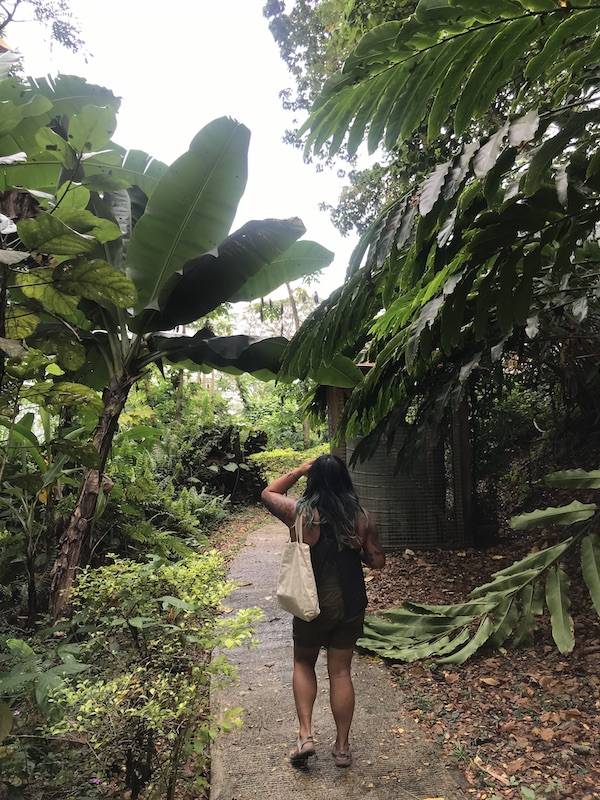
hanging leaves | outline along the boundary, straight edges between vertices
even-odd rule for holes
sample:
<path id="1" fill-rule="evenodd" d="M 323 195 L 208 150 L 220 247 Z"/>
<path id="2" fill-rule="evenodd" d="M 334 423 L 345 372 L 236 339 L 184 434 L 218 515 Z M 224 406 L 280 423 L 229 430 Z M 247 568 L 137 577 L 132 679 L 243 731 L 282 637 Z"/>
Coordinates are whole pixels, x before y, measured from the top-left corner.
<path id="1" fill-rule="evenodd" d="M 600 616 L 600 536 L 594 533 L 587 536 L 582 540 L 581 553 L 581 561 L 583 578 L 588 588 L 594 607 Z"/>
<path id="2" fill-rule="evenodd" d="M 387 22 L 369 31 L 346 60 L 342 70 L 327 81 L 302 130 L 309 132 L 307 146 L 317 151 L 328 141 L 330 155 L 338 151 L 349 132 L 348 147 L 353 154 L 367 133 L 369 152 L 374 152 L 383 140 L 387 148 L 392 148 L 399 139 L 406 139 L 426 117 L 429 141 L 437 137 L 443 124 L 454 111 L 454 130 L 457 135 L 464 133 L 470 123 L 485 113 L 501 89 L 521 67 L 522 59 L 526 58 L 525 76 L 531 83 L 543 79 L 550 66 L 555 70 L 565 56 L 565 43 L 577 39 L 582 50 L 588 47 L 600 29 L 600 15 L 593 9 L 573 8 L 553 3 L 533 8 L 525 2 L 504 3 L 488 0 L 480 3 L 419 3 L 415 16 L 405 21 Z M 518 130 L 513 131 L 512 146 L 521 146 L 536 130 L 535 113 L 528 109 Z M 573 71 L 566 80 L 577 81 L 577 73 Z M 585 62 L 583 58 L 577 66 L 581 69 Z"/>

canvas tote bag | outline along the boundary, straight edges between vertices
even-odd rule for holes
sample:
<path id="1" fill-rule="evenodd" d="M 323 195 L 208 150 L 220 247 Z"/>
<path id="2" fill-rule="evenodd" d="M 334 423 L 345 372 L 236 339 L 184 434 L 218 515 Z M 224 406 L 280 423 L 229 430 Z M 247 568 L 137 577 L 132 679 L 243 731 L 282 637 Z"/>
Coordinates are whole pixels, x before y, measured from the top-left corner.
<path id="1" fill-rule="evenodd" d="M 277 591 L 278 602 L 283 609 L 304 621 L 309 622 L 316 618 L 320 613 L 317 590 L 310 554 L 310 546 L 303 541 L 303 524 L 301 514 L 295 521 L 296 541 L 288 541 L 285 546 L 280 567 Z"/>

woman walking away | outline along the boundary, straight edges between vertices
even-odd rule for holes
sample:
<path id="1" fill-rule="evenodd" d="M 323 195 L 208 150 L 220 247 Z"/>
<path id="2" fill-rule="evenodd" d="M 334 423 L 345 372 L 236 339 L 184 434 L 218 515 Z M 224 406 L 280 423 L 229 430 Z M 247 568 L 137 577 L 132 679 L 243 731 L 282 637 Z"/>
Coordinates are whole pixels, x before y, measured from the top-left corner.
<path id="1" fill-rule="evenodd" d="M 310 545 L 312 565 L 317 586 L 320 614 L 311 623 L 293 618 L 294 661 L 293 690 L 299 723 L 298 744 L 289 757 L 294 766 L 302 765 L 315 751 L 311 728 L 313 707 L 317 692 L 315 666 L 321 646 L 327 649 L 327 662 L 330 684 L 330 704 L 338 733 L 332 751 L 336 766 L 349 767 L 352 761 L 348 738 L 354 710 L 355 698 L 351 674 L 351 664 L 355 642 L 361 637 L 367 598 L 361 561 L 373 568 L 384 568 L 385 560 L 374 526 L 361 507 L 345 463 L 333 455 L 322 455 L 272 482 L 262 493 L 263 502 L 270 512 L 287 525 L 293 538 L 296 519 L 301 516 L 304 541 Z M 307 478 L 306 490 L 298 500 L 285 495 L 304 474 Z"/>

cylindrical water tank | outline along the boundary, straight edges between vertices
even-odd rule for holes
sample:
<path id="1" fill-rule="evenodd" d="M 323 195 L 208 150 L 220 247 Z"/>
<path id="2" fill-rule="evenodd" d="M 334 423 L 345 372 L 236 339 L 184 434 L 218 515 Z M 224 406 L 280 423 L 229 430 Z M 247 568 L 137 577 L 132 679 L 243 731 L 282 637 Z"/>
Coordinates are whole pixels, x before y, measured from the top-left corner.
<path id="1" fill-rule="evenodd" d="M 389 451 L 386 441 L 382 441 L 377 451 L 369 460 L 357 463 L 349 469 L 361 503 L 367 511 L 375 515 L 381 544 L 386 549 L 435 547 L 444 543 L 447 524 L 444 461 L 442 445 L 432 446 L 410 473 L 402 469 L 395 471 L 398 447 L 393 445 Z M 347 443 L 347 461 L 348 465 L 359 440 L 352 440 Z"/>

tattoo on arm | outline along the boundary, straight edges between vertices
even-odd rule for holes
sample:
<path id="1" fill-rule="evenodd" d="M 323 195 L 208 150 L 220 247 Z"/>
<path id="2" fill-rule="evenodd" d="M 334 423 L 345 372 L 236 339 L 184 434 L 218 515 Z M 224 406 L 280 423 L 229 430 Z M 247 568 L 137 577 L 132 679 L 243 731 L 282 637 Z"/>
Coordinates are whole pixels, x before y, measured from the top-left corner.
<path id="1" fill-rule="evenodd" d="M 285 495 L 270 491 L 268 489 L 262 492 L 262 500 L 267 509 L 275 516 L 290 527 L 294 524 L 295 518 L 296 500 Z"/>

